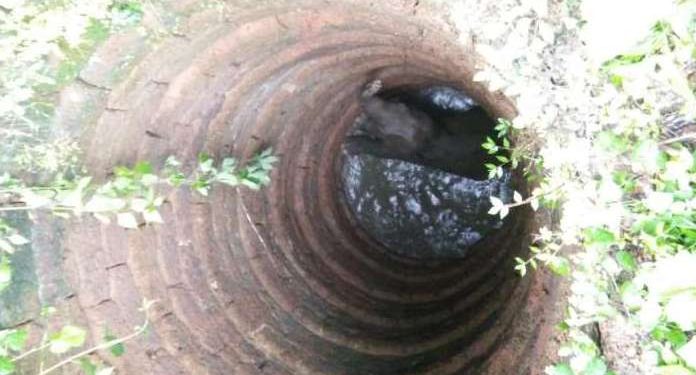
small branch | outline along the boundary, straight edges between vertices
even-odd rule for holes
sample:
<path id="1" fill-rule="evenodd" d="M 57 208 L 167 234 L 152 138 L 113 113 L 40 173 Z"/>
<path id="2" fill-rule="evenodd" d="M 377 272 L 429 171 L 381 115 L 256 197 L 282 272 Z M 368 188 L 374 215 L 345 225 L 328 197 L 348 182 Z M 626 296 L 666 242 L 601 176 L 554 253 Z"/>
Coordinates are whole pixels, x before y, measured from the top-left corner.
<path id="1" fill-rule="evenodd" d="M 531 196 L 519 202 L 505 204 L 506 207 L 511 208 L 512 208 L 525 205 L 530 203 L 534 200 L 538 199 L 543 196 L 548 195 L 560 189 L 565 185 L 563 184 L 560 185 L 550 190 L 534 195 Z"/>
<path id="2" fill-rule="evenodd" d="M 149 320 L 146 320 L 142 326 L 132 333 L 128 335 L 121 338 L 105 342 L 91 348 L 85 350 L 76 354 L 65 359 L 45 370 L 40 372 L 39 375 L 45 375 L 84 356 L 91 354 L 97 351 L 107 349 L 115 345 L 123 343 L 131 339 L 140 335 L 146 330 L 148 326 Z"/>
<path id="3" fill-rule="evenodd" d="M 22 206 L 18 206 L 0 207 L 0 212 L 17 211 L 26 211 L 38 209 L 43 208 L 40 206 L 29 206 L 26 205 Z"/>
<path id="4" fill-rule="evenodd" d="M 46 343 L 46 344 L 39 346 L 28 351 L 12 359 L 12 363 L 20 360 L 38 351 L 40 351 L 50 346 L 50 343 Z"/>
<path id="5" fill-rule="evenodd" d="M 696 139 L 696 132 L 690 132 L 692 133 L 687 133 L 677 137 L 675 137 L 659 142 L 659 145 L 662 146 L 690 139 Z"/>

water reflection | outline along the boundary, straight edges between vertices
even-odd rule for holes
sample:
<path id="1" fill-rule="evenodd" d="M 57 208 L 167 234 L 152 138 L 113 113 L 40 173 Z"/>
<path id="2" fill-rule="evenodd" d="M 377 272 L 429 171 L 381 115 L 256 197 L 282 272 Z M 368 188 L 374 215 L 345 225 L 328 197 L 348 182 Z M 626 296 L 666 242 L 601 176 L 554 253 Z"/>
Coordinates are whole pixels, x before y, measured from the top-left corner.
<path id="1" fill-rule="evenodd" d="M 489 196 L 501 197 L 505 201 L 511 201 L 510 173 L 506 171 L 503 177 L 482 181 L 477 181 L 431 168 L 399 160 L 383 159 L 367 154 L 348 155 L 344 152 L 345 160 L 342 172 L 343 188 L 347 205 L 351 208 L 358 223 L 375 238 L 400 255 L 423 259 L 460 257 L 465 256 L 469 247 L 491 231 L 501 227 L 503 223 L 497 218 L 486 213 L 490 207 Z M 440 111 L 466 111 L 475 106 L 473 100 L 457 90 L 447 87 L 429 87 L 417 93 Z"/>
<path id="2" fill-rule="evenodd" d="M 503 177 L 485 181 L 476 181 L 423 166 L 397 160 L 376 158 L 368 154 L 347 155 L 343 170 L 343 186 L 347 204 L 353 211 L 358 223 L 374 237 L 398 254 L 419 258 L 443 258 L 464 256 L 468 248 L 492 230 L 499 228 L 503 223 L 496 217 L 486 214 L 490 206 L 488 196 L 493 195 L 509 201 L 511 196 L 510 175 L 506 172 Z"/>

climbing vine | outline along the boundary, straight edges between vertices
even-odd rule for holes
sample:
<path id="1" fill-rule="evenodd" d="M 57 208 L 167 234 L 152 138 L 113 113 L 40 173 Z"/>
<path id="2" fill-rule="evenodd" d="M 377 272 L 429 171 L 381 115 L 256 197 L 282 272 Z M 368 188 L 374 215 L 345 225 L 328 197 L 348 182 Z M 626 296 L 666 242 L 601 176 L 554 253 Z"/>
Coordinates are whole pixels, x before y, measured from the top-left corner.
<path id="1" fill-rule="evenodd" d="M 163 176 L 157 175 L 149 162 L 141 162 L 131 167 L 120 166 L 115 168 L 112 178 L 101 184 L 95 184 L 89 176 L 57 180 L 46 186 L 27 185 L 20 180 L 13 178 L 7 173 L 0 177 L 0 212 L 45 210 L 62 217 L 78 216 L 88 214 L 108 225 L 113 217 L 119 226 L 129 229 L 136 229 L 142 225 L 164 223 L 159 211 L 166 198 L 161 192 L 167 188 L 188 188 L 206 196 L 215 184 L 234 186 L 242 185 L 253 190 L 257 190 L 270 183 L 269 173 L 277 159 L 269 148 L 254 157 L 241 168 L 233 158 L 226 158 L 217 165 L 211 157 L 205 154 L 199 156 L 196 167 L 189 175 L 185 173 L 180 162 L 173 157 L 166 159 Z M 74 348 L 79 348 L 84 344 L 86 332 L 80 327 L 66 325 L 58 332 L 45 335 L 38 346 L 24 351 L 28 334 L 25 329 L 0 330 L 0 375 L 13 374 L 16 362 L 32 354 L 46 349 L 55 354 L 62 354 Z M 28 240 L 4 220 L 0 219 L 0 293 L 12 283 L 12 265 L 8 256 L 14 253 L 18 247 L 29 244 Z M 112 347 L 112 352 L 122 353 L 122 340 L 109 335 L 105 337 L 105 342 L 78 355 L 58 363 L 62 366 L 78 361 L 87 374 L 109 375 L 111 367 L 99 369 L 84 356 L 102 348 Z M 41 375 L 57 370 L 56 365 L 40 371 Z M 135 331 L 139 334 L 145 331 L 146 323 Z M 145 312 L 152 303 L 146 302 L 143 307 Z M 129 340 L 137 335 L 128 335 Z"/>
<path id="2" fill-rule="evenodd" d="M 540 181 L 528 199 L 518 194 L 512 203 L 491 196 L 491 214 L 505 216 L 511 209 L 532 204 L 558 209 L 562 217 L 558 226 L 540 228 L 527 259 L 517 258 L 515 269 L 523 276 L 541 263 L 570 281 L 566 319 L 558 326 L 566 339 L 559 352 L 562 361 L 545 369 L 549 375 L 592 374 L 696 374 L 696 280 L 696 221 L 694 191 L 696 168 L 694 146 L 696 138 L 696 5 L 693 1 L 661 2 L 639 17 L 630 15 L 622 35 L 607 5 L 587 0 L 564 4 L 557 10 L 535 1 L 506 2 L 500 6 L 518 7 L 509 21 L 514 27 L 501 32 L 506 38 L 481 44 L 478 49 L 491 63 L 475 77 L 515 98 L 521 113 L 511 124 L 512 131 L 534 133 L 545 141 L 531 160 L 543 160 L 543 169 L 534 169 Z M 499 140 L 488 139 L 482 146 L 492 153 L 511 148 L 505 134 L 499 134 Z M 488 166 L 492 176 L 503 166 L 515 166 L 499 156 L 500 165 Z M 615 9 L 629 13 L 627 2 L 619 2 Z M 550 202 L 540 198 L 551 193 Z"/>
<path id="3" fill-rule="evenodd" d="M 63 88 L 77 79 L 98 45 L 111 34 L 138 27 L 147 7 L 155 9 L 150 1 L 119 0 L 75 1 L 29 0 L 0 0 L 0 120 L 3 124 L 0 131 L 3 147 L 0 163 L 0 275 L 0 294 L 13 283 L 12 255 L 31 242 L 5 218 L 7 213 L 45 211 L 61 217 L 89 215 L 105 223 L 113 223 L 128 229 L 162 223 L 163 219 L 159 212 L 161 206 L 166 203 L 166 194 L 175 189 L 189 189 L 205 196 L 215 185 L 242 186 L 256 190 L 270 183 L 269 173 L 277 159 L 270 148 L 262 151 L 241 165 L 233 157 L 218 161 L 203 153 L 193 165 L 185 165 L 170 156 L 159 171 L 148 161 L 115 168 L 111 177 L 99 182 L 86 174 L 80 163 L 80 149 L 70 137 L 52 136 L 56 95 Z M 66 366 L 77 366 L 87 375 L 110 375 L 115 369 L 90 355 L 105 349 L 116 357 L 125 353 L 124 343 L 144 333 L 148 326 L 147 312 L 154 302 L 145 300 L 142 307 L 146 321 L 127 336 L 117 337 L 106 331 L 100 343 L 73 354 L 69 354 L 86 345 L 87 331 L 77 325 L 67 324 L 54 331 L 33 332 L 21 327 L 0 330 L 0 375 L 16 374 L 20 360 L 29 359 L 38 364 L 38 375 L 48 374 Z M 56 309 L 46 306 L 38 319 L 46 320 Z M 52 365 L 44 365 L 45 352 L 59 357 Z M 163 30 L 153 30 L 153 35 L 159 35 Z M 40 335 L 40 340 L 32 339 L 32 335 Z"/>

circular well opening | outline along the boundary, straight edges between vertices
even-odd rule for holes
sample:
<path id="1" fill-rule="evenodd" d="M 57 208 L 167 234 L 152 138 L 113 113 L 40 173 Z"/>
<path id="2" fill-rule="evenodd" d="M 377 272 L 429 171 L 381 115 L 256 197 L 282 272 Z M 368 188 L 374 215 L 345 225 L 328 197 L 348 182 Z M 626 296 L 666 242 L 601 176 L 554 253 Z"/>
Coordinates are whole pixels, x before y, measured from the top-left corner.
<path id="1" fill-rule="evenodd" d="M 260 191 L 226 188 L 214 189 L 206 201 L 186 192 L 173 193 L 162 213 L 170 225 L 128 233 L 112 227 L 95 228 L 75 226 L 68 240 L 80 302 L 90 323 L 97 328 L 111 310 L 126 311 L 141 297 L 160 301 L 146 344 L 129 352 L 145 353 L 149 345 L 160 349 L 157 358 L 144 356 L 121 363 L 125 373 L 135 373 L 157 362 L 162 373 L 259 374 L 516 374 L 533 367 L 545 302 L 538 278 L 521 279 L 513 273 L 514 256 L 525 256 L 534 224 L 531 210 L 514 210 L 502 224 L 467 249 L 465 254 L 415 257 L 366 230 L 345 202 L 342 143 L 361 111 L 359 94 L 370 80 L 381 79 L 385 97 L 408 99 L 416 91 L 441 84 L 462 89 L 495 118 L 515 115 L 509 100 L 472 82 L 476 58 L 449 33 L 399 14 L 380 13 L 370 6 L 319 2 L 316 8 L 263 9 L 232 14 L 233 20 L 213 29 L 198 28 L 202 34 L 191 42 L 181 38 L 145 57 L 123 86 L 136 89 L 113 90 L 109 104 L 132 104 L 129 111 L 103 111 L 87 142 L 88 166 L 94 171 L 108 171 L 115 165 L 176 155 L 181 161 L 193 161 L 199 151 L 245 159 L 264 146 L 271 145 L 282 160 L 273 169 L 271 185 Z M 133 293 L 103 296 L 94 283 L 118 272 L 118 285 L 127 285 Z M 108 272 L 84 260 L 94 259 L 95 242 L 101 244 L 104 257 L 119 253 L 119 266 Z M 520 176 L 510 175 L 510 182 L 525 195 L 525 185 Z M 141 320 L 115 312 L 129 328 Z M 145 129 L 160 135 L 162 139 L 143 136 Z M 84 242 L 85 233 L 96 241 Z M 484 193 L 479 203 L 488 205 Z"/>

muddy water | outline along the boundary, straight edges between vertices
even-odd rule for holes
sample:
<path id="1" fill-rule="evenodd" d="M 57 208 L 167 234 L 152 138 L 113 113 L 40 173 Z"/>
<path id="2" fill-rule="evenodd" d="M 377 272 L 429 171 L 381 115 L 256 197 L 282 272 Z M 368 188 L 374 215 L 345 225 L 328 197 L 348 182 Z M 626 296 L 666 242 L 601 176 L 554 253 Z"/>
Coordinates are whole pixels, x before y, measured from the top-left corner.
<path id="1" fill-rule="evenodd" d="M 492 231 L 501 227 L 503 222 L 497 218 L 486 213 L 490 207 L 489 199 L 491 195 L 510 201 L 512 193 L 510 173 L 506 172 L 503 177 L 484 181 L 477 181 L 431 168 L 398 160 L 378 158 L 368 154 L 346 155 L 342 171 L 343 191 L 346 202 L 360 226 L 395 253 L 410 257 L 424 259 L 462 257 L 466 255 L 469 247 Z M 461 92 L 445 87 L 432 87 L 421 91 L 417 94 L 439 110 L 450 111 L 466 111 L 476 104 Z M 355 122 L 365 120 L 360 118 Z"/>

